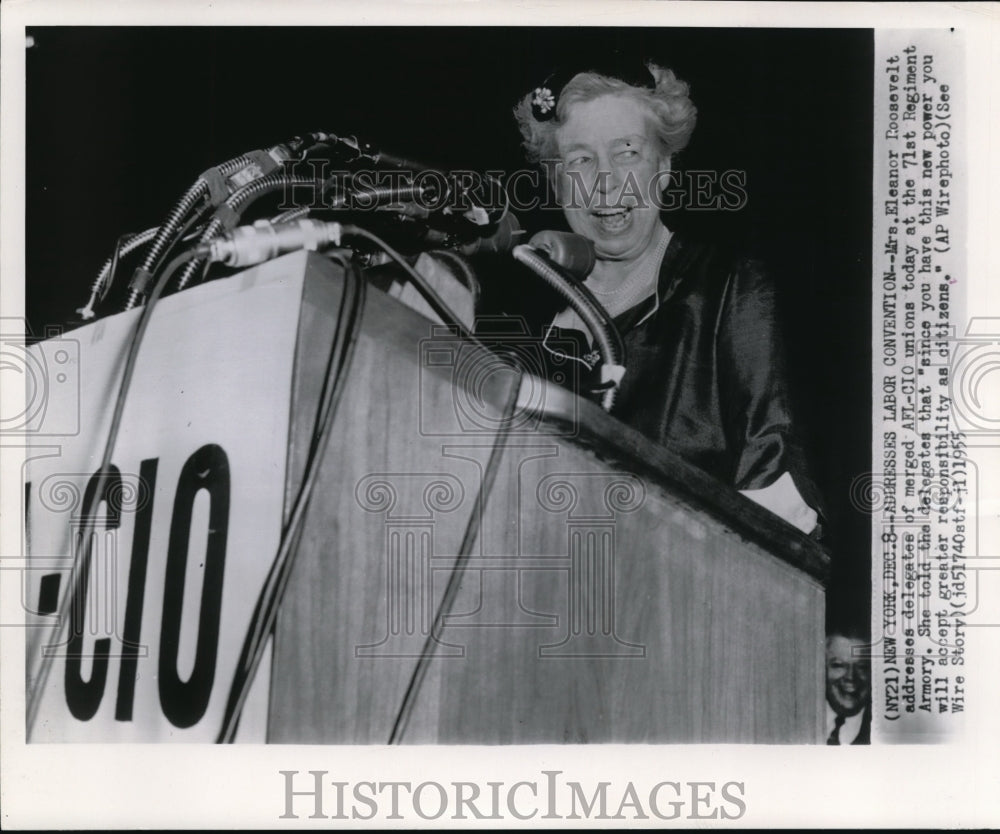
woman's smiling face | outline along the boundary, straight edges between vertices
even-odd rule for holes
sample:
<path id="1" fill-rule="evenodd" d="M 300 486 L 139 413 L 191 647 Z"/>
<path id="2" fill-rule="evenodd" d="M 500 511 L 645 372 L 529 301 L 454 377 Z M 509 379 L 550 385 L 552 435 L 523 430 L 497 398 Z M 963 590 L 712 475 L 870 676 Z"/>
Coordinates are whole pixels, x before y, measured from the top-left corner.
<path id="1" fill-rule="evenodd" d="M 662 156 L 659 144 L 651 128 L 651 115 L 645 106 L 631 97 L 611 94 L 571 105 L 568 118 L 556 131 L 559 160 L 556 191 L 571 229 L 594 242 L 598 258 L 605 260 L 631 260 L 640 256 L 652 243 L 659 220 L 659 175 L 669 172 L 669 158 Z"/>

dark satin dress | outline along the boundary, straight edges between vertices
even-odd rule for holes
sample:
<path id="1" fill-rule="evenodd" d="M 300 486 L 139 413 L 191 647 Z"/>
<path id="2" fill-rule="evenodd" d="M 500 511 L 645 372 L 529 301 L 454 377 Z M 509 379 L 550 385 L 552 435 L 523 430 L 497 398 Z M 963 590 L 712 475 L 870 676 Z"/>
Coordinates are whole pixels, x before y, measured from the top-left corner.
<path id="1" fill-rule="evenodd" d="M 819 510 L 820 502 L 795 433 L 786 380 L 784 348 L 778 325 L 773 285 L 758 262 L 729 256 L 719 247 L 687 240 L 675 232 L 667 248 L 660 271 L 657 295 L 614 319 L 627 348 L 626 371 L 611 413 L 723 482 L 743 491 L 770 486 L 784 472 L 789 472 L 806 503 Z M 577 359 L 594 366 L 596 357 L 585 335 L 572 329 L 548 334 L 547 344 L 573 345 Z M 579 364 L 577 377 L 585 395 L 596 385 L 596 373 Z M 549 363 L 547 371 L 555 382 L 567 378 L 564 363 Z"/>

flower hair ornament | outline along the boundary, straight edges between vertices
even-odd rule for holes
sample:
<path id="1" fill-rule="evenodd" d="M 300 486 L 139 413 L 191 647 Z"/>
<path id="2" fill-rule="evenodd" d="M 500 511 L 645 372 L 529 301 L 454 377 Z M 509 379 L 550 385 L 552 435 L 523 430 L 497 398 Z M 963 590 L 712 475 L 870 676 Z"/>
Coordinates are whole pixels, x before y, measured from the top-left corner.
<path id="1" fill-rule="evenodd" d="M 554 95 L 551 89 L 545 86 L 535 88 L 531 101 L 532 111 L 535 118 L 540 121 L 548 120 L 554 115 L 556 100 Z"/>
<path id="2" fill-rule="evenodd" d="M 615 52 L 605 61 L 597 64 L 577 65 L 570 67 L 562 67 L 549 74 L 541 85 L 534 88 L 531 97 L 531 108 L 533 117 L 538 121 L 547 121 L 555 117 L 559 97 L 563 88 L 574 76 L 582 72 L 592 72 L 618 79 L 636 87 L 654 88 L 654 80 L 645 61 L 630 60 L 624 59 L 620 53 Z"/>

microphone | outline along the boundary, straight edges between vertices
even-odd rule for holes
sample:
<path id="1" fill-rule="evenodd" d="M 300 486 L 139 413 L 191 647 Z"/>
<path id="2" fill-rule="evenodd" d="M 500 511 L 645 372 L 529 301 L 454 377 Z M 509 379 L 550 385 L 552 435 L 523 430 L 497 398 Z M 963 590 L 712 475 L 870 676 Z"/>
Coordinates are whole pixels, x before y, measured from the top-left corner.
<path id="1" fill-rule="evenodd" d="M 196 248 L 197 257 L 205 258 L 212 262 L 221 262 L 234 267 L 243 267 L 259 264 L 283 254 L 304 249 L 314 251 L 324 246 L 340 244 L 342 227 L 340 223 L 302 219 L 281 223 L 272 223 L 266 220 L 258 220 L 251 226 L 241 226 Z"/>
<path id="2" fill-rule="evenodd" d="M 511 252 L 515 246 L 519 244 L 521 236 L 525 234 L 514 214 L 508 212 L 493 226 L 490 234 L 482 236 L 457 248 L 462 255 L 472 256 L 504 254 Z"/>
<path id="3" fill-rule="evenodd" d="M 380 164 L 411 172 L 419 172 L 431 170 L 438 170 L 437 166 L 409 159 L 383 151 L 374 147 L 369 143 L 361 141 L 355 136 L 336 136 L 330 133 L 327 137 L 330 143 L 341 148 L 345 148 L 354 154 L 356 159 L 366 159 L 378 165 Z"/>
<path id="4" fill-rule="evenodd" d="M 593 242 L 587 238 L 574 233 L 544 230 L 537 233 L 531 238 L 528 245 L 546 257 L 578 281 L 583 281 L 593 269 L 596 261 L 596 255 Z"/>
<path id="5" fill-rule="evenodd" d="M 376 165 L 395 169 L 408 177 L 410 186 L 421 191 L 430 191 L 434 197 L 434 202 L 448 214 L 460 215 L 471 224 L 478 226 L 487 226 L 500 221 L 505 207 L 497 207 L 494 196 L 496 188 L 502 192 L 502 186 L 496 178 L 467 171 L 450 171 L 445 167 L 396 155 L 377 148 L 352 136 L 333 137 L 336 144 L 356 155 L 353 161 L 366 160 Z"/>
<path id="6" fill-rule="evenodd" d="M 545 230 L 535 234 L 527 244 L 577 280 L 583 281 L 593 269 L 596 261 L 596 255 L 593 242 L 582 236 L 574 233 Z M 459 246 L 457 251 L 466 256 L 509 254 L 520 244 L 520 238 L 525 234 L 514 214 L 508 213 L 494 225 L 492 233 Z"/>

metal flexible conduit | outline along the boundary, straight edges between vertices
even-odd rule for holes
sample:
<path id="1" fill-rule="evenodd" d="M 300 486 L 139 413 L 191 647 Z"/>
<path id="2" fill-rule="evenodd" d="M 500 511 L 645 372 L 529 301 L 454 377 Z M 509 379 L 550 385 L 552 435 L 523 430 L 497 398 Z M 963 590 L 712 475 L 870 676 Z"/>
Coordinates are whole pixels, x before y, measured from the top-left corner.
<path id="1" fill-rule="evenodd" d="M 112 254 L 105 262 L 102 268 L 92 283 L 88 300 L 85 306 L 77 311 L 83 320 L 88 320 L 94 317 L 94 311 L 99 299 L 104 293 L 105 287 L 114 258 Z M 152 227 L 130 237 L 119 249 L 119 258 L 124 257 L 149 242 L 158 232 L 159 227 Z"/>
<path id="2" fill-rule="evenodd" d="M 312 185 L 323 188 L 324 183 L 312 177 L 301 175 L 292 175 L 282 172 L 276 172 L 249 183 L 231 195 L 223 204 L 238 218 L 252 202 L 267 194 L 289 187 Z M 226 231 L 226 220 L 217 215 L 210 220 L 198 241 L 199 244 L 206 243 Z M 204 266 L 204 259 L 198 259 L 188 263 L 180 274 L 175 288 L 179 291 L 187 287 L 196 273 Z"/>
<path id="3" fill-rule="evenodd" d="M 160 257 L 174 238 L 184 219 L 194 206 L 209 194 L 209 185 L 203 177 L 199 177 L 172 209 L 156 235 L 145 257 L 140 269 L 148 273 L 152 273 Z M 244 154 L 216 166 L 223 177 L 229 176 L 252 162 L 252 157 Z M 130 291 L 125 307 L 126 310 L 132 309 L 139 301 L 143 291 L 134 286 Z"/>
<path id="4" fill-rule="evenodd" d="M 311 209 L 307 207 L 301 207 L 284 211 L 269 220 L 273 224 L 288 222 L 306 217 L 310 213 Z"/>
<path id="5" fill-rule="evenodd" d="M 593 335 L 601 355 L 604 366 L 610 370 L 621 368 L 624 358 L 624 354 L 621 337 L 614 329 L 614 325 L 596 308 L 596 302 L 584 295 L 574 283 L 565 277 L 542 256 L 529 246 L 521 245 L 513 249 L 513 257 L 528 267 L 565 298 L 581 318 Z M 610 411 L 614 403 L 618 379 L 613 379 L 614 384 L 605 391 L 602 401 L 605 410 Z"/>

